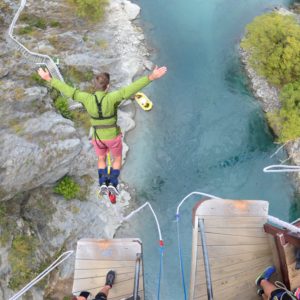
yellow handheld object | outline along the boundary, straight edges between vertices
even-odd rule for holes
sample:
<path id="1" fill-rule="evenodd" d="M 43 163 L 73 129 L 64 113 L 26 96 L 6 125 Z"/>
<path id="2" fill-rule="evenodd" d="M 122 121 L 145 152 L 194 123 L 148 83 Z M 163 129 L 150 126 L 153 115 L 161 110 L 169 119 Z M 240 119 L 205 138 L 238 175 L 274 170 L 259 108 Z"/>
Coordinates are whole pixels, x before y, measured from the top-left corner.
<path id="1" fill-rule="evenodd" d="M 144 93 L 139 92 L 135 94 L 134 98 L 143 110 L 148 111 L 152 109 L 153 105 L 153 104 L 150 100 Z"/>

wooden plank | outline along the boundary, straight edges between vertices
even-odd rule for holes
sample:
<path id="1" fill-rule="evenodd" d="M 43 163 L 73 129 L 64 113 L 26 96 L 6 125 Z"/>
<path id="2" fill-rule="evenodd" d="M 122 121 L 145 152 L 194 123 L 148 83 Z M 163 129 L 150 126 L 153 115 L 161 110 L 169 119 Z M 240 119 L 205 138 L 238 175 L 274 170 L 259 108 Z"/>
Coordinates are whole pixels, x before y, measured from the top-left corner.
<path id="1" fill-rule="evenodd" d="M 210 233 L 206 233 L 205 238 L 206 236 L 206 242 L 207 246 L 214 245 L 226 246 L 235 245 L 251 245 L 268 244 L 268 241 L 266 236 L 262 237 L 244 236 L 239 236 L 231 235 L 231 236 L 219 234 Z M 199 244 L 201 245 L 201 243 L 199 240 Z"/>
<path id="2" fill-rule="evenodd" d="M 223 228 L 221 227 L 234 228 L 262 228 L 262 225 L 267 222 L 267 218 L 265 217 L 234 217 L 206 216 L 204 220 L 205 227 L 205 231 L 210 229 L 211 228 L 218 227 Z"/>
<path id="3" fill-rule="evenodd" d="M 76 270 L 76 274 L 74 275 L 74 279 L 84 278 L 97 277 L 106 276 L 107 272 L 108 269 L 102 268 L 104 269 L 90 269 L 82 270 L 78 269 Z M 135 271 L 135 267 L 133 266 L 131 267 L 120 267 L 116 269 L 117 273 L 118 276 L 122 274 L 134 273 Z M 141 270 L 142 272 L 142 268 L 141 266 Z"/>
<path id="4" fill-rule="evenodd" d="M 247 201 L 225 200 L 217 200 L 213 199 L 202 202 L 195 211 L 195 215 L 204 220 L 205 230 L 205 237 L 209 259 L 214 298 L 215 300 L 252 299 L 257 299 L 256 288 L 254 282 L 258 275 L 264 270 L 266 266 L 273 264 L 271 249 L 267 235 L 263 229 L 263 225 L 267 222 L 268 204 L 266 201 Z M 193 235 L 193 243 L 197 243 L 197 257 L 195 271 L 195 284 L 192 299 L 207 299 L 205 272 L 202 251 L 201 241 L 198 231 L 198 236 Z"/>
<path id="5" fill-rule="evenodd" d="M 90 291 L 95 296 L 101 289 L 104 286 L 107 272 L 112 269 L 116 271 L 116 277 L 114 285 L 109 294 L 109 299 L 121 299 L 126 297 L 132 295 L 134 283 L 135 269 L 137 254 L 142 252 L 142 246 L 139 240 L 126 239 L 106 240 L 85 239 L 78 241 L 75 264 L 75 268 L 73 288 L 73 293 L 77 293 L 83 290 Z M 142 299 L 144 299 L 143 290 L 143 264 L 141 260 L 139 288 Z"/>
<path id="6" fill-rule="evenodd" d="M 241 271 L 225 278 L 220 278 L 217 280 L 212 279 L 213 288 L 214 286 L 214 291 L 220 290 L 220 291 L 225 289 L 228 288 L 239 289 L 241 285 L 245 285 L 255 287 L 254 283 L 257 276 L 259 274 L 264 270 L 265 266 L 258 266 L 254 268 L 253 268 L 246 273 L 245 274 L 245 270 L 239 270 Z M 196 297 L 200 295 L 205 287 L 205 283 L 200 283 L 202 284 L 197 284 L 195 287 L 195 295 Z M 230 300 L 229 298 L 226 299 Z"/>
<path id="7" fill-rule="evenodd" d="M 109 260 L 105 261 L 97 260 L 88 260 L 76 259 L 75 264 L 75 270 L 82 269 L 80 270 L 95 269 L 114 269 L 126 267 L 134 267 L 135 265 L 135 261 L 127 261 Z"/>
<path id="8" fill-rule="evenodd" d="M 262 266 L 263 270 L 265 267 L 263 266 L 267 266 L 271 264 L 272 264 L 272 258 L 268 257 L 263 259 L 253 261 L 249 261 L 236 264 L 230 266 L 220 267 L 211 268 L 212 280 L 214 281 L 226 278 L 229 276 L 233 276 L 235 274 L 240 274 L 242 269 L 245 272 L 249 271 L 254 268 L 258 268 L 258 270 Z M 204 270 L 197 270 L 196 276 L 199 277 L 199 273 L 203 273 L 205 276 L 205 274 Z M 201 281 L 197 281 L 197 283 L 202 283 Z M 242 276 L 241 281 L 244 280 Z"/>
<path id="9" fill-rule="evenodd" d="M 197 266 L 197 262 L 198 256 L 200 259 L 200 255 L 202 258 L 202 252 L 200 253 L 197 252 L 197 241 L 199 237 L 198 228 L 198 218 L 196 217 L 194 217 L 193 223 L 192 250 L 191 261 L 190 278 L 189 295 L 189 299 L 193 299 L 194 295 L 195 275 Z"/>
<path id="10" fill-rule="evenodd" d="M 256 217 L 261 216 L 265 217 L 268 213 L 268 201 L 249 200 L 245 201 L 246 200 L 238 200 L 216 199 L 210 199 L 205 201 L 202 201 L 195 212 L 196 216 L 222 216 L 254 216 Z"/>
<path id="11" fill-rule="evenodd" d="M 254 265 L 257 262 L 261 263 L 262 266 L 265 261 L 270 260 L 270 256 L 268 255 L 263 256 L 259 256 L 255 253 L 245 254 L 243 253 L 238 255 L 228 256 L 227 256 L 225 260 L 223 257 L 213 258 L 209 258 L 209 261 L 211 270 L 221 268 L 230 267 L 241 264 L 242 263 L 250 263 L 250 265 L 253 261 Z M 203 260 L 199 259 L 197 262 L 197 271 L 201 271 L 204 270 Z"/>
<path id="12" fill-rule="evenodd" d="M 119 260 L 136 260 L 136 253 L 141 253 L 141 245 L 138 243 L 126 241 L 122 242 L 113 242 L 113 240 L 101 240 L 89 241 L 85 240 L 83 241 L 79 241 L 77 245 L 76 258 L 79 259 L 90 259 L 105 260 L 109 260 L 113 257 L 115 257 Z"/>
<path id="13" fill-rule="evenodd" d="M 283 230 L 269 224 L 265 224 L 264 226 L 264 230 L 268 233 L 274 236 L 281 234 L 284 236 L 285 241 L 295 246 L 296 247 L 300 248 L 300 235 L 295 233 L 289 232 L 289 231 L 285 229 Z"/>
<path id="14" fill-rule="evenodd" d="M 74 284 L 78 290 L 79 289 L 84 290 L 84 288 L 87 290 L 92 289 L 96 287 L 103 287 L 105 284 L 106 277 L 104 276 L 102 277 L 87 278 L 79 279 L 74 279 Z M 134 274 L 122 274 L 117 276 L 116 277 L 114 287 L 116 286 L 116 287 L 123 283 L 127 282 L 128 284 L 133 286 L 134 278 Z M 140 276 L 140 284 L 142 287 L 142 276 Z"/>
<path id="15" fill-rule="evenodd" d="M 262 244 L 258 245 L 249 245 L 219 246 L 208 246 L 209 257 L 217 257 L 221 256 L 225 258 L 226 260 L 226 256 L 235 255 L 242 253 L 256 253 L 260 255 L 266 255 L 271 254 L 270 249 L 268 244 Z M 203 247 L 199 246 L 198 245 L 198 254 L 200 250 L 201 252 Z"/>
<path id="16" fill-rule="evenodd" d="M 282 282 L 281 269 L 280 265 L 280 261 L 276 244 L 274 237 L 272 235 L 268 235 L 268 239 L 272 255 L 273 260 L 273 264 L 276 268 L 277 271 L 279 275 L 281 276 L 277 279 Z"/>
<path id="17" fill-rule="evenodd" d="M 134 280 L 130 280 L 125 280 L 121 282 L 116 282 L 113 286 L 113 287 L 110 291 L 110 297 L 120 297 L 120 298 L 124 295 L 128 294 L 133 293 Z M 72 291 L 74 292 L 72 293 L 77 293 L 83 290 L 91 291 L 94 290 L 99 291 L 103 286 L 103 281 L 99 282 L 93 281 L 94 285 L 91 284 L 86 281 L 78 281 L 80 282 L 76 282 L 76 289 Z M 143 281 L 141 277 L 140 280 L 140 289 L 143 289 Z"/>
<path id="18" fill-rule="evenodd" d="M 295 264 L 296 260 L 295 254 L 296 252 L 296 248 L 292 245 L 288 243 L 288 244 L 283 245 L 283 247 L 286 259 L 286 263 L 289 265 L 291 264 Z"/>
<path id="19" fill-rule="evenodd" d="M 206 234 L 209 233 L 221 234 L 226 235 L 229 237 L 232 235 L 236 236 L 253 237 L 264 237 L 269 236 L 267 235 L 262 227 L 250 228 L 243 228 L 239 227 L 235 228 L 228 228 L 223 226 L 221 227 L 207 227 L 206 225 L 205 232 Z"/>
<path id="20" fill-rule="evenodd" d="M 132 290 L 130 293 L 119 295 L 112 295 L 112 293 L 113 289 L 111 289 L 109 293 L 108 299 L 111 300 L 125 300 L 133 295 Z M 93 295 L 95 296 L 100 290 L 98 289 L 94 289 L 87 291 L 89 292 Z M 139 295 L 141 299 L 142 300 L 144 300 L 144 290 L 142 289 L 140 290 L 139 291 Z"/>
<path id="21" fill-rule="evenodd" d="M 241 284 L 238 288 L 234 288 L 230 287 L 222 289 L 217 289 L 219 288 L 215 286 L 213 295 L 214 296 L 214 300 L 234 300 L 238 299 L 249 300 L 257 300 L 259 299 L 256 292 L 257 288 L 254 284 L 250 284 L 250 286 L 247 282 L 246 284 Z M 207 296 L 205 299 L 205 293 L 194 298 L 196 300 L 200 299 L 207 300 Z"/>

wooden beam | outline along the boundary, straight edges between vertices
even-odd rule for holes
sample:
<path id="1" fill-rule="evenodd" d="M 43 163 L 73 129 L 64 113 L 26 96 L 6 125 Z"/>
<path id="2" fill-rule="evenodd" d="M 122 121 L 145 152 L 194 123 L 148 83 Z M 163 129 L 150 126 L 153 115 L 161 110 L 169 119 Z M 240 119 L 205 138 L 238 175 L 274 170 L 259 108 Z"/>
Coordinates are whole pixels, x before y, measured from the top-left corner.
<path id="1" fill-rule="evenodd" d="M 265 232 L 274 236 L 274 238 L 277 234 L 281 234 L 284 236 L 285 242 L 285 243 L 289 243 L 293 245 L 298 248 L 300 248 L 300 235 L 295 233 L 292 233 L 285 229 L 281 229 L 271 225 L 272 224 L 264 224 L 264 228 Z"/>

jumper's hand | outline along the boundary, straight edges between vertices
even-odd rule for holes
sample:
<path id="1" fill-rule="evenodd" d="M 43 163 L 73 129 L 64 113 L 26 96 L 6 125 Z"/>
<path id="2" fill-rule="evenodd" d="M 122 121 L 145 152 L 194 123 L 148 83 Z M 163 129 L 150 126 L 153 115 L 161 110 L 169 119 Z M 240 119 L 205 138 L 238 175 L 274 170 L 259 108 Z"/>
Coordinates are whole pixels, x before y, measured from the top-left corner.
<path id="1" fill-rule="evenodd" d="M 167 71 L 167 67 L 165 66 L 161 67 L 155 66 L 154 70 L 152 72 L 148 77 L 150 80 L 155 80 L 160 78 L 165 75 Z"/>
<path id="2" fill-rule="evenodd" d="M 43 70 L 43 68 L 39 68 L 38 71 L 39 76 L 43 79 L 47 81 L 50 81 L 51 80 L 51 76 L 48 70 L 46 69 L 47 70 Z"/>

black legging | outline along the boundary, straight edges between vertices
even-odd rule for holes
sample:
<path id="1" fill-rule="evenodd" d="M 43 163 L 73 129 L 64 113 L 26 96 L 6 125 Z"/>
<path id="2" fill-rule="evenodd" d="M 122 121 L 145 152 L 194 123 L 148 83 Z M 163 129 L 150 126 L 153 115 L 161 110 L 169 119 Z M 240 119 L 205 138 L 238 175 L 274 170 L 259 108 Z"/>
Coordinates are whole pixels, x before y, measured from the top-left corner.
<path id="1" fill-rule="evenodd" d="M 107 297 L 104 293 L 100 292 L 96 295 L 96 296 L 94 300 L 107 300 Z"/>

